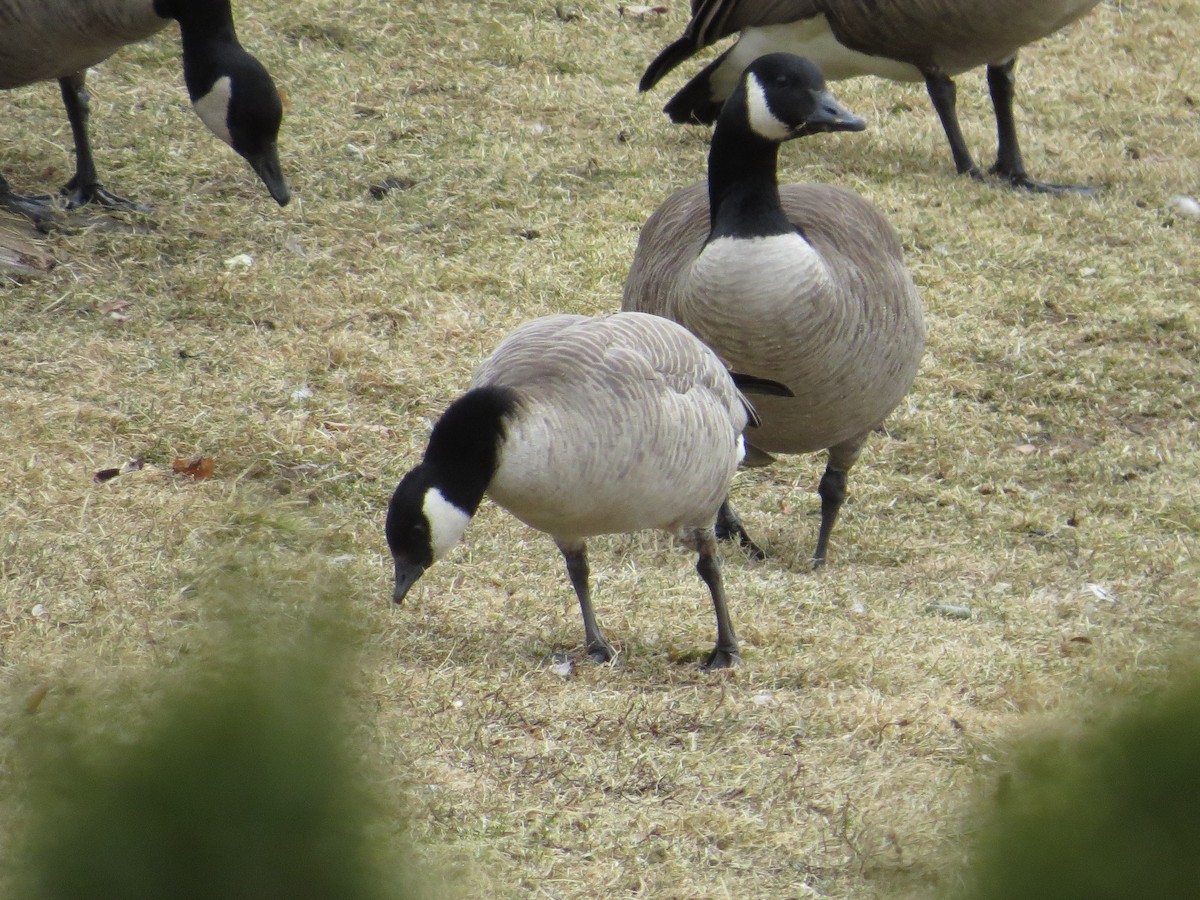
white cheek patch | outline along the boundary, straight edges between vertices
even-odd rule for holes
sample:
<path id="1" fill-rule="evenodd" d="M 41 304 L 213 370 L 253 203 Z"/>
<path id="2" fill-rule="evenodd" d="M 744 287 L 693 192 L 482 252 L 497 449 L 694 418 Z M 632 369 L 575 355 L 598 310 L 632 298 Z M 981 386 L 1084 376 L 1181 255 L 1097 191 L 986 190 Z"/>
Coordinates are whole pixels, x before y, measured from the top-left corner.
<path id="1" fill-rule="evenodd" d="M 784 141 L 790 136 L 791 130 L 771 112 L 767 100 L 765 90 L 755 75 L 752 73 L 747 76 L 746 84 L 749 124 L 752 130 L 766 139 L 774 141 Z"/>
<path id="2" fill-rule="evenodd" d="M 213 85 L 208 93 L 194 102 L 194 109 L 198 116 L 211 131 L 228 144 L 232 145 L 232 138 L 228 126 L 228 112 L 232 89 L 232 84 L 230 76 L 222 76 Z"/>
<path id="3" fill-rule="evenodd" d="M 471 516 L 446 499 L 438 489 L 432 488 L 425 493 L 423 505 L 423 512 L 430 528 L 433 557 L 435 561 L 444 556 L 462 537 L 470 520 Z"/>

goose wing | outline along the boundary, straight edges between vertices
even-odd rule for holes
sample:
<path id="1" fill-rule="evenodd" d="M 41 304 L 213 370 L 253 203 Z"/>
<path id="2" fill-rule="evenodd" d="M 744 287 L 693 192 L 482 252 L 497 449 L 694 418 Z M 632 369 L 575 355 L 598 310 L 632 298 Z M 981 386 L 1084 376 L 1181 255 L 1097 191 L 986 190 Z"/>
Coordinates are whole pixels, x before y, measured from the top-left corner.
<path id="1" fill-rule="evenodd" d="M 646 69 L 639 84 L 639 91 L 648 91 L 672 69 L 701 50 L 748 27 L 757 27 L 781 24 L 808 19 L 823 13 L 822 4 L 816 0 L 692 0 L 692 16 L 681 37 L 663 50 Z"/>

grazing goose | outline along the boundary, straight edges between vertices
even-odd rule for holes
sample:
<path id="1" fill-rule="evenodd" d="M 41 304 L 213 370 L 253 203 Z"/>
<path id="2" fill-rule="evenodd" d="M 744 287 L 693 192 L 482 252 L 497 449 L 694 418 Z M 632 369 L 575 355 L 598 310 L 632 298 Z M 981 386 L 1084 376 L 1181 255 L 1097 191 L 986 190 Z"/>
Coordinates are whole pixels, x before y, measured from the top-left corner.
<path id="1" fill-rule="evenodd" d="M 756 402 L 762 422 L 748 437 L 747 465 L 767 465 L 773 452 L 798 453 L 829 449 L 828 465 L 820 482 L 821 520 L 813 567 L 824 564 L 829 537 L 846 493 L 847 474 L 871 431 L 879 425 L 909 389 L 923 351 L 925 332 L 919 296 L 902 259 L 899 240 L 885 218 L 871 204 L 850 191 L 827 185 L 777 185 L 776 169 L 779 144 L 793 138 L 822 131 L 863 130 L 864 123 L 844 110 L 826 91 L 820 71 L 809 61 L 786 54 L 770 54 L 753 62 L 724 106 L 712 135 L 707 181 L 680 190 L 667 199 L 643 226 L 624 292 L 623 309 L 654 313 L 678 321 L 711 346 L 730 368 L 785 385 L 794 397 L 765 396 Z M 718 536 L 735 537 L 755 555 L 761 556 L 727 501 L 718 520 Z"/>
<path id="2" fill-rule="evenodd" d="M 811 58 L 831 80 L 870 74 L 898 81 L 924 81 L 948 140 L 958 173 L 983 178 L 965 143 L 957 118 L 955 75 L 984 64 L 998 129 L 998 158 L 991 171 L 1013 186 L 1040 192 L 1089 191 L 1079 186 L 1047 184 L 1028 178 L 1019 145 L 1013 112 L 1016 58 L 1019 49 L 1064 27 L 1089 11 L 1099 0 L 800 0 L 692 0 L 692 17 L 682 36 L 663 50 L 644 72 L 639 90 L 648 91 L 673 68 L 702 49 L 736 33 L 739 41 L 686 84 L 664 108 L 673 121 L 712 123 L 746 65 L 759 55 L 779 50 Z"/>
<path id="3" fill-rule="evenodd" d="M 637 313 L 619 313 L 602 318 L 558 314 L 533 320 L 514 330 L 476 372 L 469 390 L 449 406 L 435 425 L 421 463 L 404 476 L 390 500 L 385 532 L 395 567 L 394 601 L 400 603 L 415 581 L 458 542 L 486 494 L 526 524 L 551 535 L 561 551 L 583 615 L 587 653 L 600 664 L 614 659 L 614 651 L 599 629 L 591 602 L 585 539 L 593 535 L 657 528 L 671 532 L 699 554 L 697 571 L 710 590 L 717 618 L 717 643 L 705 664 L 706 669 L 735 665 L 739 650 L 727 609 L 715 547 L 714 522 L 744 449 L 742 433 L 752 413 L 729 373 L 713 353 L 680 326 L 663 318 Z M 778 385 L 755 384 L 761 391 L 781 390 Z"/>
<path id="4" fill-rule="evenodd" d="M 266 69 L 237 42 L 229 0 L 0 0 L 0 89 L 9 89 L 57 78 L 74 137 L 77 171 L 62 191 L 69 209 L 93 201 L 113 207 L 139 208 L 136 204 L 110 193 L 99 184 L 88 135 L 89 98 L 85 88 L 86 69 L 105 60 L 123 46 L 150 37 L 175 19 L 180 27 L 185 84 L 195 111 L 207 127 L 246 159 L 281 207 L 289 201 L 290 193 L 280 168 L 276 140 L 282 116 L 282 102 Z M 16 195 L 0 175 L 0 204 L 39 221 L 51 217 L 54 206 L 46 199 Z"/>

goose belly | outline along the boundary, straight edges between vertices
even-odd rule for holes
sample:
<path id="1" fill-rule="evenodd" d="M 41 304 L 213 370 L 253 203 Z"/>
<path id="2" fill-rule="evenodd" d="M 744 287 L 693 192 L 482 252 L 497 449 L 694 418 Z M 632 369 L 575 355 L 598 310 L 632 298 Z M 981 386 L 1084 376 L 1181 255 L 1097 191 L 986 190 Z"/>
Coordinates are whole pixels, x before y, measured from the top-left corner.
<path id="1" fill-rule="evenodd" d="M 763 423 L 746 431 L 747 442 L 767 452 L 802 453 L 829 447 L 864 433 L 882 421 L 904 395 L 914 378 L 923 342 L 923 331 L 898 327 L 900 317 L 887 303 L 867 301 L 836 290 L 821 258 L 806 240 L 797 235 L 747 240 L 724 239 L 710 243 L 691 269 L 686 302 L 678 305 L 682 323 L 713 348 L 733 370 L 781 382 L 793 392 L 794 398 L 754 395 L 751 399 Z"/>
<path id="2" fill-rule="evenodd" d="M 65 76 L 98 64 L 126 45 L 149 37 L 167 25 L 169 21 L 154 14 L 152 0 L 93 2 L 86 0 L 0 0 L 0 90 Z"/>
<path id="3" fill-rule="evenodd" d="M 655 528 L 676 532 L 682 528 L 711 526 L 741 457 L 741 444 L 727 413 L 714 398 L 695 405 L 694 391 L 658 410 L 602 409 L 599 403 L 570 417 L 528 412 L 510 426 L 499 467 L 486 493 L 526 524 L 563 540 Z"/>

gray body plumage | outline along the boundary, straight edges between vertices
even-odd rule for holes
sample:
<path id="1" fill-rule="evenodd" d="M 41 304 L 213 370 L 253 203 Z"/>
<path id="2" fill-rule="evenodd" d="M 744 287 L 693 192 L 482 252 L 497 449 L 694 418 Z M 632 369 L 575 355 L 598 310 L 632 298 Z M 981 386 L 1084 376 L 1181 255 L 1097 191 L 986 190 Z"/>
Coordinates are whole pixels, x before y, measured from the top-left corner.
<path id="1" fill-rule="evenodd" d="M 681 535 L 689 529 L 711 527 L 741 456 L 740 437 L 748 419 L 744 401 L 719 359 L 673 323 L 650 315 L 619 315 L 595 319 L 560 314 L 535 320 L 513 331 L 477 370 L 471 387 L 499 384 L 513 389 L 519 399 L 518 410 L 508 422 L 497 470 L 488 488 L 489 496 L 525 523 L 570 543 L 591 535 L 657 528 Z"/>
<path id="2" fill-rule="evenodd" d="M 592 603 L 585 539 L 592 535 L 657 528 L 672 532 L 698 554 L 696 570 L 711 592 L 717 624 L 717 642 L 703 666 L 718 669 L 737 664 L 738 650 L 715 549 L 715 522 L 744 449 L 741 433 L 753 415 L 732 377 L 712 351 L 675 322 L 638 312 L 594 318 L 562 314 L 536 319 L 515 329 L 477 370 L 470 389 L 451 404 L 435 424 L 422 462 L 403 477 L 390 500 L 385 530 L 396 573 L 392 600 L 400 603 L 421 574 L 460 539 L 485 494 L 529 525 L 554 537 L 581 607 L 588 655 L 597 662 L 612 662 L 617 652 L 602 634 Z"/>
<path id="3" fill-rule="evenodd" d="M 170 23 L 155 13 L 151 0 L 0 0 L 0 89 L 9 89 L 33 83 L 67 76 L 100 63 L 128 44 L 147 39 Z"/>
<path id="4" fill-rule="evenodd" d="M 902 259 L 900 244 L 891 226 L 871 204 L 850 191 L 826 185 L 785 185 L 779 190 L 786 216 L 803 233 L 752 239 L 719 239 L 706 246 L 710 225 L 707 185 L 695 184 L 673 194 L 644 224 L 624 293 L 623 308 L 663 315 L 681 323 L 712 347 L 732 369 L 781 382 L 795 394 L 792 398 L 765 396 L 754 401 L 763 423 L 747 435 L 747 442 L 758 451 L 796 453 L 831 448 L 830 465 L 843 470 L 853 464 L 867 436 L 901 400 L 913 381 L 924 348 L 925 332 L 919 296 Z M 751 454 L 750 462 L 765 461 L 761 454 Z"/>

